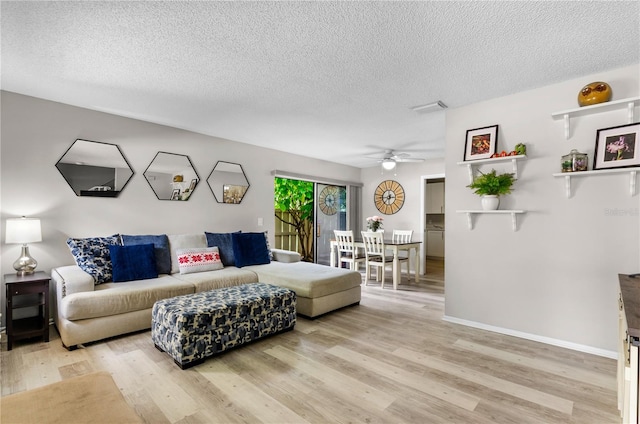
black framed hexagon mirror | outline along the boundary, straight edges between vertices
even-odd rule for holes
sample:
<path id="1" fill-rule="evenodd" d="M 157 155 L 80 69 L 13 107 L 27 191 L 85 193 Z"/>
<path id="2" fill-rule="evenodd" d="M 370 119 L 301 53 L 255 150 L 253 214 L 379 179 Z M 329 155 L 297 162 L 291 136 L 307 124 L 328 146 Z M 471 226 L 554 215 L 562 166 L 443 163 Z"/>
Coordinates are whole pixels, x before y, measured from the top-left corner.
<path id="1" fill-rule="evenodd" d="M 239 164 L 222 161 L 218 161 L 207 179 L 207 182 L 215 198 L 218 203 L 240 204 L 250 185 L 241 165 Z"/>
<path id="2" fill-rule="evenodd" d="M 117 197 L 132 177 L 134 172 L 118 146 L 113 144 L 77 139 L 56 163 L 56 167 L 77 196 L 90 197 Z"/>
<path id="3" fill-rule="evenodd" d="M 156 155 L 147 168 L 144 173 L 145 178 L 151 187 L 156 197 L 160 200 L 185 201 L 189 199 L 196 187 L 199 181 L 199 176 L 190 159 L 187 155 L 164 152 L 160 151 Z"/>

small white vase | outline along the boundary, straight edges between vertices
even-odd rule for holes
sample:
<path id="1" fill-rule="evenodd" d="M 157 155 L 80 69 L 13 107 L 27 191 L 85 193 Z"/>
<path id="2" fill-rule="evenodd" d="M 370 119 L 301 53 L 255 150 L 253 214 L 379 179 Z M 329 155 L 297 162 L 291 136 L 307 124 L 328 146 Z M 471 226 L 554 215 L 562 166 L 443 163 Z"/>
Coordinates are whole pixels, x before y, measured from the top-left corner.
<path id="1" fill-rule="evenodd" d="M 497 210 L 499 205 L 500 200 L 498 196 L 496 195 L 483 195 L 481 198 L 481 202 L 483 210 Z"/>

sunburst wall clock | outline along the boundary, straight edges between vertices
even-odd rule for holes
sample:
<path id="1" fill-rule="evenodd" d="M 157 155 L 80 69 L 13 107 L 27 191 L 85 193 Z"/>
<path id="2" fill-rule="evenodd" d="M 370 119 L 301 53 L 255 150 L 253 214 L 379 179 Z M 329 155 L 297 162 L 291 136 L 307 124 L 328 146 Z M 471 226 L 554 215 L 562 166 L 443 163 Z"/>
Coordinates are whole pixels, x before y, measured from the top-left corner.
<path id="1" fill-rule="evenodd" d="M 319 206 L 321 211 L 326 215 L 332 215 L 336 214 L 338 205 L 338 195 L 339 197 L 338 187 L 334 186 L 327 186 L 320 192 L 319 199 Z"/>
<path id="2" fill-rule="evenodd" d="M 405 198 L 405 193 L 403 188 L 397 181 L 391 180 L 385 180 L 378 185 L 374 193 L 374 203 L 377 209 L 382 213 L 388 215 L 394 214 L 400 210 L 403 205 Z"/>

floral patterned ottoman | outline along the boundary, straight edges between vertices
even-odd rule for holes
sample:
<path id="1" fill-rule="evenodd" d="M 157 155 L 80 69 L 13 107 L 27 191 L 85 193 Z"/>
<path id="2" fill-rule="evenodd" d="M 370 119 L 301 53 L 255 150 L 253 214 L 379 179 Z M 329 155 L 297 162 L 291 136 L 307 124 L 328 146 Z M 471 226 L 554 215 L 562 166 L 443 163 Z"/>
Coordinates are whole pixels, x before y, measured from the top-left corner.
<path id="1" fill-rule="evenodd" d="M 182 369 L 187 368 L 202 362 L 210 356 L 264 337 L 293 329 L 296 322 L 296 295 L 293 291 L 273 285 L 260 283 L 252 283 L 170 298 L 158 301 L 154 304 L 152 312 L 152 339 L 156 348 L 169 354 Z"/>

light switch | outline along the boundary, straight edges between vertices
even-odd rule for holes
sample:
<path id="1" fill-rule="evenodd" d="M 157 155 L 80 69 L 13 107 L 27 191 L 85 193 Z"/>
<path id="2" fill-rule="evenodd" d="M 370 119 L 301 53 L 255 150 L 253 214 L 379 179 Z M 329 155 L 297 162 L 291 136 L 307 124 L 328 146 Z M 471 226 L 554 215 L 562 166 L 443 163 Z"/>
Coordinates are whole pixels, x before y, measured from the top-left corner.
<path id="1" fill-rule="evenodd" d="M 257 223 L 258 226 L 263 226 L 263 218 L 259 217 L 261 218 L 258 218 Z"/>

